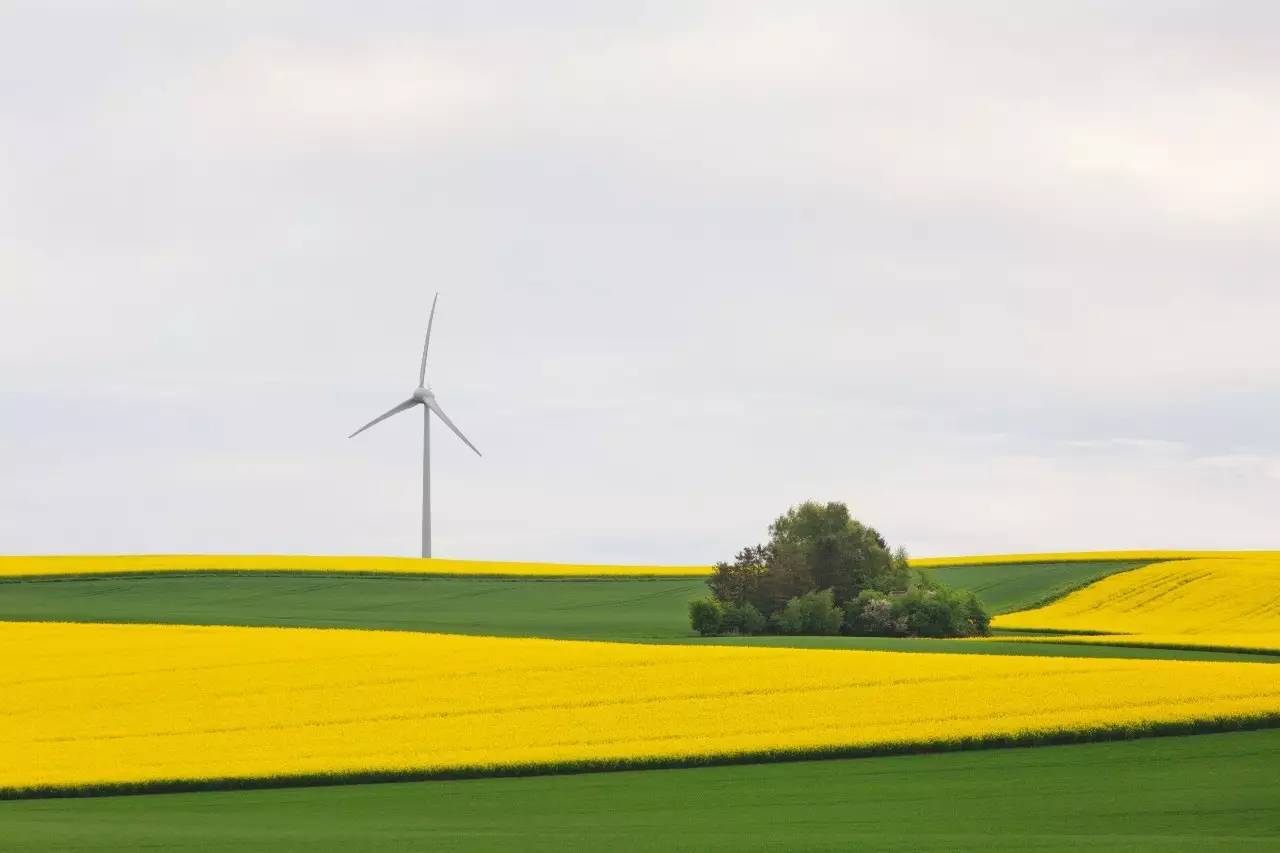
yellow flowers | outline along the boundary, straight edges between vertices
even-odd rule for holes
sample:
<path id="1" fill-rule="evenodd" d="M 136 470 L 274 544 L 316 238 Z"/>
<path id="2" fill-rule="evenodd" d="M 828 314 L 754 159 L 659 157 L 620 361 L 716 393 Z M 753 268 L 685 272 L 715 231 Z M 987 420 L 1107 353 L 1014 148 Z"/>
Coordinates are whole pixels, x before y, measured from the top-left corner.
<path id="1" fill-rule="evenodd" d="M 994 621 L 998 627 L 1117 632 L 1188 633 L 1216 632 L 1229 633 L 1280 632 L 1280 559 L 1202 559 L 1158 563 L 1135 570 L 1111 575 L 1044 607 L 1000 616 Z"/>
<path id="2" fill-rule="evenodd" d="M 0 556 L 0 577 L 216 571 L 267 572 L 323 572 L 495 576 L 707 576 L 714 570 L 708 565 L 682 565 L 672 566 L 575 564 L 414 558 L 373 556 L 259 555 L 185 554 L 181 555 L 98 555 Z M 918 568 L 943 566 L 1049 562 L 1189 559 L 1199 557 L 1253 557 L 1269 555 L 1280 560 L 1279 552 L 1117 551 L 912 558 L 911 565 Z"/>
<path id="3" fill-rule="evenodd" d="M 1109 576 L 1042 608 L 997 616 L 993 627 L 1032 630 L 1098 631 L 1117 636 L 1063 638 L 1059 641 L 1224 648 L 1280 649 L 1280 558 L 1199 559 L 1160 563 Z"/>
<path id="4" fill-rule="evenodd" d="M 659 646 L 344 630 L 0 622 L 0 791 L 334 775 L 422 774 L 706 760 L 1008 741 L 1032 742 L 1108 732 L 1210 726 L 1240 720 L 1280 722 L 1280 669 L 1265 664 L 1100 658 L 1066 658 L 715 646 Z M 996 627 L 1109 632 L 1103 635 L 1049 638 L 1056 641 L 1280 650 L 1280 554 L 1196 557 L 1190 552 L 1111 552 L 1105 559 L 1171 559 L 1105 578 L 1047 606 L 996 618 Z M 345 557 L 190 556 L 0 557 L 0 576 L 223 570 L 502 575 L 699 575 L 706 567 L 629 567 Z M 945 563 L 1104 559 L 1104 555 L 1060 554 L 953 558 Z"/>
<path id="5" fill-rule="evenodd" d="M 850 749 L 1008 738 L 1035 739 L 1071 732 L 1280 716 L 1280 677 L 1267 665 L 1173 661 L 918 654 L 794 649 L 636 645 L 342 630 L 25 623 L 0 623 L 5 664 L 0 677 L 0 788 L 155 782 L 165 780 L 508 768 Z"/>
<path id="6" fill-rule="evenodd" d="M 167 572 L 222 571 L 271 572 L 335 572 L 497 576 L 702 576 L 712 572 L 709 566 L 652 566 L 596 565 L 386 557 L 288 555 L 68 555 L 64 556 L 0 556 L 0 577 L 102 574 L 133 574 Z"/>
<path id="7" fill-rule="evenodd" d="M 1129 551 L 1059 552 L 957 556 L 947 557 L 912 558 L 910 562 L 913 567 L 922 568 L 949 566 L 972 566 L 1001 564 L 1034 563 L 1169 560 L 1204 558 L 1256 558 L 1267 557 L 1280 558 L 1280 552 L 1272 551 L 1174 551 L 1133 550 Z"/>

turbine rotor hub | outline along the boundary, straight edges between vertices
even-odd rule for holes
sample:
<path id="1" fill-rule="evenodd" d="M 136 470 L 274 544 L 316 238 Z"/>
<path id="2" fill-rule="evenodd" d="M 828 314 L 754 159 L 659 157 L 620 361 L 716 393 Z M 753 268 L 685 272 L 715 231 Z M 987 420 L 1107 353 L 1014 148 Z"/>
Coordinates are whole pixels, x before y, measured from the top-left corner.
<path id="1" fill-rule="evenodd" d="M 425 403 L 429 400 L 434 400 L 434 394 L 430 389 L 420 386 L 413 391 L 412 398 L 417 401 Z"/>

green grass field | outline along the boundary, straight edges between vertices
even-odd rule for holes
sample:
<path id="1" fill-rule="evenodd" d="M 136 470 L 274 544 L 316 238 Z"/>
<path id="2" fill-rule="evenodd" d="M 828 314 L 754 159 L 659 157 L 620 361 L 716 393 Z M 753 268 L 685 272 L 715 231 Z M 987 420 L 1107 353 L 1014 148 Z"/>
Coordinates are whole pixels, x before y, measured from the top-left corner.
<path id="1" fill-rule="evenodd" d="M 515 579 L 247 573 L 198 573 L 0 582 L 0 620 L 132 622 L 367 628 L 501 636 L 520 636 L 636 642 L 740 644 L 920 652 L 1263 661 L 1280 663 L 1280 657 L 1244 653 L 1015 642 L 862 637 L 696 637 L 687 626 L 686 602 L 707 593 L 700 579 Z M 930 570 L 934 572 L 963 572 L 945 580 L 969 584 L 979 593 L 1008 603 L 1014 594 L 1039 599 L 1065 583 L 1078 586 L 1080 574 L 1062 571 L 1063 564 L 1031 565 L 1028 579 L 1010 579 L 1006 576 L 1025 567 L 990 566 Z M 1088 564 L 1094 575 L 1132 568 L 1132 564 Z"/>
<path id="2" fill-rule="evenodd" d="M 353 851 L 419 849 L 492 851 L 629 850 L 751 851 L 888 850 L 900 851 L 1031 850 L 1271 851 L 1280 837 L 1280 729 L 1122 742 L 912 756 L 524 778 L 78 799 L 0 802 L 0 846 L 5 850 L 200 850 Z"/>
<path id="3" fill-rule="evenodd" d="M 0 619 L 139 622 L 376 628 L 488 635 L 594 639 L 671 639 L 688 635 L 687 601 L 707 592 L 701 579 L 521 579 L 208 573 L 0 583 Z"/>
<path id="4" fill-rule="evenodd" d="M 993 614 L 1028 609 L 1059 597 L 1108 575 L 1149 565 L 1151 561 L 1114 561 L 1110 562 L 1075 562 L 1000 564 L 930 568 L 922 570 L 930 577 L 949 586 L 973 591 Z"/>

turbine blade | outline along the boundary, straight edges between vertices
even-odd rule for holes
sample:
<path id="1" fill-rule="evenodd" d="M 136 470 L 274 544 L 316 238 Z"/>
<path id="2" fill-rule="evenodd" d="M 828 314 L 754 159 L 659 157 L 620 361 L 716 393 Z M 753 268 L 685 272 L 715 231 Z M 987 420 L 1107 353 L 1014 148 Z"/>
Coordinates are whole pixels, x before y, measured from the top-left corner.
<path id="1" fill-rule="evenodd" d="M 399 404 L 366 424 L 348 437 L 352 438 L 382 421 L 387 419 L 418 404 L 418 400 L 411 398 Z"/>
<path id="2" fill-rule="evenodd" d="M 429 318 L 428 329 L 427 328 L 424 344 L 424 349 L 421 361 L 419 379 L 419 387 L 425 385 L 425 375 L 429 345 L 436 306 L 439 294 L 437 292 L 434 296 Z"/>
<path id="3" fill-rule="evenodd" d="M 473 445 L 449 418 L 440 407 L 438 403 L 433 400 L 429 400 L 426 404 L 430 410 L 436 414 L 444 423 L 450 429 L 471 449 L 479 456 L 483 454 Z"/>

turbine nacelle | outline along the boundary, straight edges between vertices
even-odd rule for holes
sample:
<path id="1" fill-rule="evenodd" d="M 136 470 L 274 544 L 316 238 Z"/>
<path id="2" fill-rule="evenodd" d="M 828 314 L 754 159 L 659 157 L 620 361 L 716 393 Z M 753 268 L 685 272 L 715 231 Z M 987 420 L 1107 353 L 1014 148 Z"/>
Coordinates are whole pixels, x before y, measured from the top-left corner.
<path id="1" fill-rule="evenodd" d="M 425 404 L 430 401 L 434 401 L 434 393 L 428 388 L 420 386 L 414 390 L 411 396 L 413 400 Z"/>

